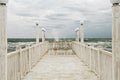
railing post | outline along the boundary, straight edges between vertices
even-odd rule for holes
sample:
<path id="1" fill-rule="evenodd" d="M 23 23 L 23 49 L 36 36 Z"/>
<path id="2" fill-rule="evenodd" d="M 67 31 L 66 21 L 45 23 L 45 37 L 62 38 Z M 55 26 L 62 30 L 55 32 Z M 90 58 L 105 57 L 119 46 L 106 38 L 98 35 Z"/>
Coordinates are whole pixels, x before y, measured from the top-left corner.
<path id="1" fill-rule="evenodd" d="M 44 42 L 46 37 L 46 31 L 43 27 L 42 29 L 42 42 Z"/>
<path id="2" fill-rule="evenodd" d="M 22 65 L 22 60 L 23 62 L 22 58 L 23 60 L 22 55 L 21 47 L 19 47 L 20 57 L 20 74 L 21 80 L 22 80 L 23 76 L 23 70 L 22 67 L 23 69 Z"/>
<path id="3" fill-rule="evenodd" d="M 36 31 L 35 29 L 36 33 L 36 44 L 40 43 L 39 42 L 39 25 L 40 24 L 36 23 L 36 29 L 35 27 Z"/>
<path id="4" fill-rule="evenodd" d="M 120 80 L 120 4 L 119 6 L 120 0 L 111 0 L 111 2 L 113 5 L 112 10 L 113 8 L 112 22 L 113 26 L 112 24 L 112 51 L 113 55 L 112 56 L 112 62 L 113 60 L 112 64 L 113 62 L 112 66 L 113 64 L 113 70 L 112 68 L 113 72 L 113 80 Z"/>
<path id="5" fill-rule="evenodd" d="M 84 43 L 84 27 L 83 24 L 84 26 L 84 21 L 80 21 L 80 31 L 81 43 Z"/>
<path id="6" fill-rule="evenodd" d="M 17 44 L 16 49 L 16 51 L 19 51 L 19 57 L 18 60 L 19 58 L 18 62 L 19 68 L 18 74 L 18 78 L 16 79 L 21 80 L 21 74 L 20 61 L 20 48 Z"/>
<path id="7" fill-rule="evenodd" d="M 76 28 L 75 31 L 75 38 L 78 43 L 79 41 L 79 28 Z"/>
<path id="8" fill-rule="evenodd" d="M 98 69 L 99 73 L 98 71 L 99 80 L 101 79 L 100 72 L 101 74 L 100 65 L 100 49 L 98 49 Z"/>
<path id="9" fill-rule="evenodd" d="M 6 28 L 6 18 L 7 20 L 6 15 L 7 11 L 6 13 L 7 9 L 6 11 L 7 7 L 6 5 L 8 1 L 6 0 L 0 0 L 0 80 L 7 80 L 7 41 Z"/>
<path id="10" fill-rule="evenodd" d="M 29 57 L 29 71 L 31 71 L 31 54 L 30 45 L 25 46 L 28 47 L 28 52 L 29 54 L 28 53 Z"/>
<path id="11" fill-rule="evenodd" d="M 90 70 L 92 70 L 92 48 L 90 46 Z"/>
<path id="12" fill-rule="evenodd" d="M 19 66 L 20 70 L 19 68 L 20 72 L 20 80 L 22 80 L 23 76 L 22 71 L 22 57 L 21 46 L 16 46 L 16 50 L 19 50 L 19 58 L 20 56 L 19 60 L 20 68 Z"/>

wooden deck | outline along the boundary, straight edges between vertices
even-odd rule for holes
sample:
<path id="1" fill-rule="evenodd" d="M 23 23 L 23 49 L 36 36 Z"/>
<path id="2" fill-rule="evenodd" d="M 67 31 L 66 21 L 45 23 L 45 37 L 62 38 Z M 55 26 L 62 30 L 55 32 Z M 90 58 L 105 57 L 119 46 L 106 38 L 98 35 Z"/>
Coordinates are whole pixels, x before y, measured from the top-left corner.
<path id="1" fill-rule="evenodd" d="M 84 64 L 76 55 L 52 55 L 48 54 L 51 53 L 51 52 L 50 50 L 47 55 L 44 56 L 43 59 L 41 59 L 38 63 L 31 71 L 23 80 L 99 80 L 97 76 L 96 77 L 95 73 L 91 72 L 89 68 L 85 65 Z"/>

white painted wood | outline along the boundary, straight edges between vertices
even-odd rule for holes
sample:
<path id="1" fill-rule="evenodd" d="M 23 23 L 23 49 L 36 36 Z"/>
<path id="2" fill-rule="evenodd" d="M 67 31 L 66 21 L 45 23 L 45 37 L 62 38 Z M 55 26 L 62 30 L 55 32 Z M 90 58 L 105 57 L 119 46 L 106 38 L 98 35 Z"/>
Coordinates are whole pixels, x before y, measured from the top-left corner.
<path id="1" fill-rule="evenodd" d="M 90 70 L 92 70 L 92 50 L 90 46 Z"/>
<path id="2" fill-rule="evenodd" d="M 110 52 L 105 51 L 101 50 L 100 51 L 100 80 L 113 80 L 112 77 L 112 53 Z"/>
<path id="3" fill-rule="evenodd" d="M 99 48 L 97 53 L 98 55 L 98 76 L 100 80 L 101 80 L 100 77 L 101 79 L 100 71 L 101 73 L 100 62 L 100 50 Z"/>
<path id="4" fill-rule="evenodd" d="M 75 31 L 75 38 L 78 43 L 79 41 L 79 31 L 77 31 L 79 30 Z"/>
<path id="5" fill-rule="evenodd" d="M 80 26 L 80 33 L 81 43 L 84 43 L 84 21 L 81 21 Z"/>
<path id="6" fill-rule="evenodd" d="M 20 53 L 18 49 L 17 51 L 13 52 L 8 55 L 7 56 L 7 80 L 20 80 L 20 74 L 21 76 L 20 71 Z"/>
<path id="7" fill-rule="evenodd" d="M 47 46 L 49 45 L 48 42 L 43 42 L 45 43 L 36 44 L 30 47 L 25 47 L 27 48 L 21 49 L 22 48 L 16 49 L 18 50 L 7 54 L 7 67 L 8 79 L 6 80 L 22 80 L 30 71 L 38 62 L 40 59 L 41 58 L 45 55 L 48 50 L 49 47 Z"/>
<path id="8" fill-rule="evenodd" d="M 19 50 L 19 54 L 20 56 L 19 61 L 20 65 L 19 63 L 20 67 L 19 66 L 20 70 L 20 79 L 24 78 L 23 77 L 23 75 L 22 71 L 23 73 L 22 64 L 23 62 L 22 61 L 23 57 L 22 59 L 22 51 L 20 46 Z M 11 74 L 11 73 L 10 72 L 10 74 Z"/>
<path id="9" fill-rule="evenodd" d="M 98 76 L 100 80 L 112 80 L 112 53 L 107 51 L 102 50 L 89 46 L 86 45 L 81 43 L 75 42 L 73 42 L 72 45 L 72 49 L 81 60 L 82 58 L 82 60 L 86 65 L 90 66 L 90 70 L 97 74 L 97 76 Z M 78 47 L 79 45 L 79 49 Z"/>
<path id="10" fill-rule="evenodd" d="M 44 42 L 46 37 L 46 32 L 43 28 L 42 30 L 42 42 Z"/>
<path id="11" fill-rule="evenodd" d="M 88 46 L 82 43 L 77 42 L 73 42 L 72 45 L 72 49 L 75 53 L 84 63 L 84 65 L 80 66 L 77 68 L 76 67 L 78 66 L 73 65 L 69 65 L 70 64 L 68 63 L 73 63 L 78 65 L 79 62 L 82 62 L 77 59 L 75 62 L 74 59 L 71 59 L 70 62 L 62 63 L 60 63 L 61 67 L 62 67 L 69 70 L 68 71 L 68 74 L 72 74 L 73 75 L 71 76 L 75 78 L 72 78 L 70 76 L 66 78 L 61 76 L 56 77 L 56 79 L 60 79 L 64 80 L 67 79 L 72 80 L 77 79 L 82 80 L 86 79 L 91 80 L 112 80 L 112 54 L 113 53 L 102 50 L 100 50 L 96 48 Z M 54 74 L 57 73 L 52 74 L 53 71 L 55 71 L 60 68 L 60 71 L 63 71 L 63 73 L 58 74 L 60 75 L 65 73 L 64 70 L 61 70 L 60 65 L 59 67 L 57 66 L 58 64 L 60 62 L 57 62 L 54 65 L 53 64 L 48 64 L 51 65 L 53 65 L 53 68 L 51 73 L 51 71 L 49 72 L 49 71 L 50 67 L 50 66 L 47 65 L 47 69 L 44 65 L 43 67 L 45 67 L 41 69 L 42 66 L 36 66 L 37 62 L 38 64 L 40 63 L 39 60 L 43 58 L 43 57 L 46 53 L 48 50 L 49 46 L 48 42 L 43 42 L 39 44 L 36 44 L 30 47 L 26 47 L 25 49 L 18 50 L 14 52 L 10 53 L 7 55 L 8 63 L 8 80 L 21 80 L 21 79 L 28 80 L 33 80 L 33 78 L 42 79 L 46 78 L 47 79 L 48 77 L 48 80 L 53 80 L 54 78 L 53 76 L 58 76 Z M 47 58 L 45 58 L 47 62 L 51 61 L 62 61 L 64 62 L 69 59 L 67 58 L 68 54 L 68 52 L 66 56 L 64 53 L 60 56 L 62 59 L 63 60 L 60 60 L 56 57 L 59 55 L 47 55 L 48 57 L 52 57 L 51 59 L 53 59 L 53 57 L 51 56 L 54 56 L 55 60 L 47 60 Z M 51 78 L 49 74 L 45 77 L 41 74 L 34 75 L 37 73 L 34 74 L 34 70 L 37 71 L 39 73 L 41 73 L 41 71 L 46 71 L 45 76 L 48 72 L 51 74 L 52 77 Z M 89 69 L 84 69 L 82 67 L 86 68 L 84 67 L 90 66 L 92 72 L 89 71 Z M 96 78 L 91 77 L 91 74 L 97 74 Z M 63 64 L 68 65 L 70 66 L 69 67 L 69 68 L 65 68 L 63 65 Z M 58 54 L 62 52 L 64 51 L 59 50 L 55 53 Z M 75 70 L 76 71 L 69 72 L 71 69 L 71 68 L 75 68 L 72 70 Z M 51 49 L 48 54 L 49 54 L 53 53 L 52 49 Z M 60 44 L 56 43 L 58 44 L 54 44 L 58 47 L 60 47 Z M 85 73 L 85 75 L 81 75 L 85 72 L 91 72 L 89 73 Z M 68 55 L 72 57 L 76 55 L 73 54 L 72 55 Z M 20 72 L 22 76 L 20 79 L 20 77 Z M 31 73 L 30 70 L 30 65 L 31 67 Z M 81 71 L 77 70 L 74 69 L 81 69 L 79 70 Z M 42 76 L 40 77 L 38 78 L 38 76 Z M 78 73 L 79 73 L 81 74 L 78 75 Z M 83 72 L 81 70 L 83 69 Z M 78 71 L 77 73 L 75 72 Z M 29 73 L 28 75 L 26 74 Z M 64 58 L 62 58 L 63 56 Z M 42 65 L 41 63 L 40 65 Z M 59 72 L 58 70 L 57 72 Z M 73 66 L 75 67 L 72 67 Z M 34 69 L 33 68 L 34 66 Z M 37 67 L 39 68 L 36 68 Z M 77 75 L 77 78 L 76 76 Z M 84 77 L 86 78 L 83 78 Z M 100 78 L 97 78 L 98 77 Z"/>
<path id="12" fill-rule="evenodd" d="M 112 8 L 113 10 L 113 17 L 112 15 L 113 19 L 113 24 L 112 31 L 113 29 L 112 34 L 112 44 L 113 48 L 112 46 L 113 56 L 113 80 L 120 80 L 120 76 L 119 78 L 120 74 L 120 5 L 118 4 L 114 4 Z"/>
<path id="13" fill-rule="evenodd" d="M 29 52 L 29 71 L 31 71 L 31 50 L 30 45 L 28 46 Z"/>
<path id="14" fill-rule="evenodd" d="M 36 33 L 36 44 L 40 43 L 39 42 L 39 25 L 40 24 L 36 23 L 36 29 L 35 27 L 36 31 L 35 29 Z"/>
<path id="15" fill-rule="evenodd" d="M 6 18 L 7 20 L 6 15 L 6 9 L 7 9 L 6 5 L 6 1 L 2 0 L 1 2 L 0 0 L 0 80 L 7 80 L 7 60 L 6 56 L 7 52 L 7 41 L 6 28 Z M 4 3 L 5 4 L 2 4 L 3 3 L 4 2 Z"/>

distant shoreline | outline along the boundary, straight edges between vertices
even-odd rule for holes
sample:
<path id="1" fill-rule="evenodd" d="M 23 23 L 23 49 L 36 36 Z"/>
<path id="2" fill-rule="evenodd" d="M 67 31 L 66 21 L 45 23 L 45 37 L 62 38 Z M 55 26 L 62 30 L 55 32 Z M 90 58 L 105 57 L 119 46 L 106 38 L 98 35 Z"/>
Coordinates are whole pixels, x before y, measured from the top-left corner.
<path id="1" fill-rule="evenodd" d="M 37 40 L 34 38 L 8 38 L 8 42 L 35 42 Z M 109 42 L 107 41 L 111 42 L 112 40 L 112 38 L 85 38 L 85 42 L 95 42 L 102 41 L 106 41 Z M 75 41 L 75 39 L 73 38 L 59 38 L 59 40 L 64 40 L 67 41 L 65 40 L 69 41 L 67 40 Z M 47 38 L 46 41 L 51 41 L 49 42 L 54 41 L 56 40 L 53 38 Z M 40 37 L 39 41 L 41 42 L 42 40 Z"/>

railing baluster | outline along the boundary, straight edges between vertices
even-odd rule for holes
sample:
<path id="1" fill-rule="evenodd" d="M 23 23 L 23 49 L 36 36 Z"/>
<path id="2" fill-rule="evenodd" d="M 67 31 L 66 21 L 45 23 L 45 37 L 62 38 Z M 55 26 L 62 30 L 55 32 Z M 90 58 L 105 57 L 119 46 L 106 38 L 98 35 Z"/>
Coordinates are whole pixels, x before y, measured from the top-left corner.
<path id="1" fill-rule="evenodd" d="M 77 54 L 79 58 L 83 60 L 85 64 L 87 64 L 90 68 L 90 70 L 96 73 L 100 80 L 112 80 L 112 53 L 110 52 L 99 49 L 89 46 L 86 45 L 82 43 L 77 42 L 73 42 L 72 45 L 72 49 L 76 54 L 76 56 Z M 91 60 L 89 62 L 86 60 Z M 79 44 L 79 49 L 78 47 Z"/>
<path id="2" fill-rule="evenodd" d="M 31 45 L 28 46 L 29 52 L 28 50 L 29 56 L 29 71 L 31 71 L 31 52 L 30 48 L 31 50 L 30 46 Z"/>
<path id="3" fill-rule="evenodd" d="M 34 65 L 35 66 L 39 60 L 43 57 L 48 50 L 49 46 L 48 48 L 48 42 L 42 42 L 44 43 L 36 44 L 34 45 L 30 47 L 31 46 L 27 46 L 25 49 L 21 49 L 19 46 L 15 52 L 8 53 L 7 57 L 8 59 L 7 58 L 8 62 L 7 60 L 8 67 L 7 65 L 8 70 L 7 71 L 8 75 L 6 76 L 8 76 L 8 80 L 22 80 L 28 72 L 30 72 Z"/>

